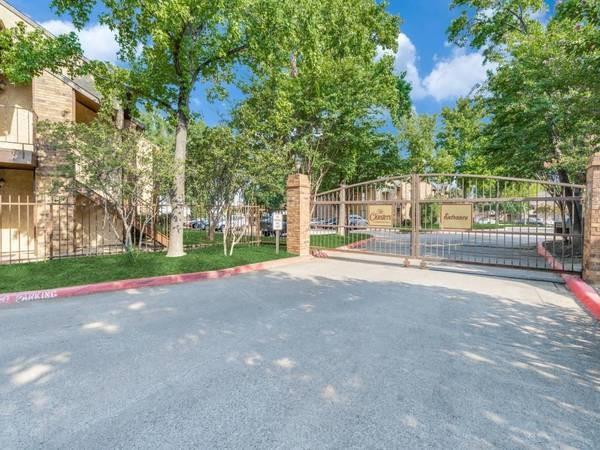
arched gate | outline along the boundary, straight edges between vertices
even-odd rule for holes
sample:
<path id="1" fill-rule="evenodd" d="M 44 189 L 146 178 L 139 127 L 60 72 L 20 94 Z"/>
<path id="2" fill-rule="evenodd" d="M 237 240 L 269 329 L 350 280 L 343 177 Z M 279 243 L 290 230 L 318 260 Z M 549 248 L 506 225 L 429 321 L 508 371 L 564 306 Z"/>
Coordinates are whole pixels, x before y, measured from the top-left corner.
<path id="1" fill-rule="evenodd" d="M 581 273 L 583 238 L 583 185 L 514 178 L 456 174 L 414 174 L 385 178 L 344 186 L 314 195 L 311 207 L 311 247 L 352 252 L 362 252 L 423 259 L 440 260 Z"/>

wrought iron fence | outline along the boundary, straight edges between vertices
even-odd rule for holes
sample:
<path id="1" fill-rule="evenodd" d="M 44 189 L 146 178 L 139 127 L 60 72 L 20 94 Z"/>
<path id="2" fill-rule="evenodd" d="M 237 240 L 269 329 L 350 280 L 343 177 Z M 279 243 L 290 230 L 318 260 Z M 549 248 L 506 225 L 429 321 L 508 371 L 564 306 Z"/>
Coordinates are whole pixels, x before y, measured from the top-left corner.
<path id="1" fill-rule="evenodd" d="M 514 178 L 456 174 L 415 174 L 380 179 L 352 185 L 317 194 L 312 203 L 311 245 L 316 248 L 334 248 L 345 251 L 373 253 L 395 256 L 489 264 L 516 267 L 580 272 L 582 268 L 583 228 L 583 200 L 584 186 L 572 184 Z M 443 211 L 449 211 L 454 206 L 463 205 L 468 212 L 468 224 L 452 228 L 443 225 Z"/>
<path id="2" fill-rule="evenodd" d="M 0 198 L 0 265 L 81 256 L 118 254 L 125 251 L 125 225 L 114 210 L 86 195 L 56 196 L 41 196 L 14 194 L 2 194 Z M 255 205 L 239 205 L 228 208 L 228 215 L 221 215 L 211 222 L 205 206 L 189 205 L 185 207 L 186 219 L 183 225 L 184 247 L 188 250 L 223 244 L 224 236 L 235 236 L 238 245 L 259 245 L 263 237 L 260 220 L 263 208 Z M 157 204 L 136 208 L 132 222 L 131 245 L 140 251 L 147 252 L 164 251 L 168 245 L 171 220 L 171 212 L 169 206 Z"/>

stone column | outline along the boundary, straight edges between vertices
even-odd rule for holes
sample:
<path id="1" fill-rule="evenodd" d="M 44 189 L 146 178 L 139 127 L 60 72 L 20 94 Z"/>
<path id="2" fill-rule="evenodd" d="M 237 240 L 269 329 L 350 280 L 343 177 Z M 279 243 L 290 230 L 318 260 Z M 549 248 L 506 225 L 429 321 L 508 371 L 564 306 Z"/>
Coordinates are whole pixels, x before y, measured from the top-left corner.
<path id="1" fill-rule="evenodd" d="M 586 175 L 586 188 L 584 222 L 583 251 L 583 277 L 585 281 L 595 284 L 600 284 L 600 152 L 591 156 Z"/>
<path id="2" fill-rule="evenodd" d="M 301 174 L 291 174 L 287 180 L 287 235 L 286 240 L 288 252 L 302 256 L 310 255 L 310 181 L 307 175 Z"/>

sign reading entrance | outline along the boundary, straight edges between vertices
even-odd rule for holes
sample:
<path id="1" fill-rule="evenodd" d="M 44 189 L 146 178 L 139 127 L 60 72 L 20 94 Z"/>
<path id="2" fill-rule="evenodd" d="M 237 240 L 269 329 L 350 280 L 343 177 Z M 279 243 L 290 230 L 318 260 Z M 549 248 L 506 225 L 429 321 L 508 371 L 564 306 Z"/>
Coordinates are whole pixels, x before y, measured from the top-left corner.
<path id="1" fill-rule="evenodd" d="M 368 205 L 368 223 L 369 227 L 387 228 L 391 228 L 393 225 L 393 205 Z"/>
<path id="2" fill-rule="evenodd" d="M 441 203 L 441 229 L 448 230 L 471 230 L 473 225 L 473 204 Z"/>

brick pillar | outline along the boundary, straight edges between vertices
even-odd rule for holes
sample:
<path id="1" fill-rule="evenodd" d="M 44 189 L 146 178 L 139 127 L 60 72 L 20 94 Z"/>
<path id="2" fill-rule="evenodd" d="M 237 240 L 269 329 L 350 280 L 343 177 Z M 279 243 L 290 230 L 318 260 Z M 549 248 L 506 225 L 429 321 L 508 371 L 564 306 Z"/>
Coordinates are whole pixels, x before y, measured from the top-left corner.
<path id="1" fill-rule="evenodd" d="M 310 255 L 310 181 L 307 175 L 301 174 L 291 174 L 287 180 L 287 233 L 286 242 L 288 252 L 302 256 Z"/>
<path id="2" fill-rule="evenodd" d="M 595 153 L 590 159 L 587 170 L 586 177 L 586 189 L 584 221 L 583 252 L 583 279 L 594 284 L 600 284 L 600 153 Z"/>
<path id="3" fill-rule="evenodd" d="M 346 221 L 346 186 L 343 184 L 340 185 L 339 198 L 338 225 L 338 234 L 345 237 L 347 224 Z"/>

